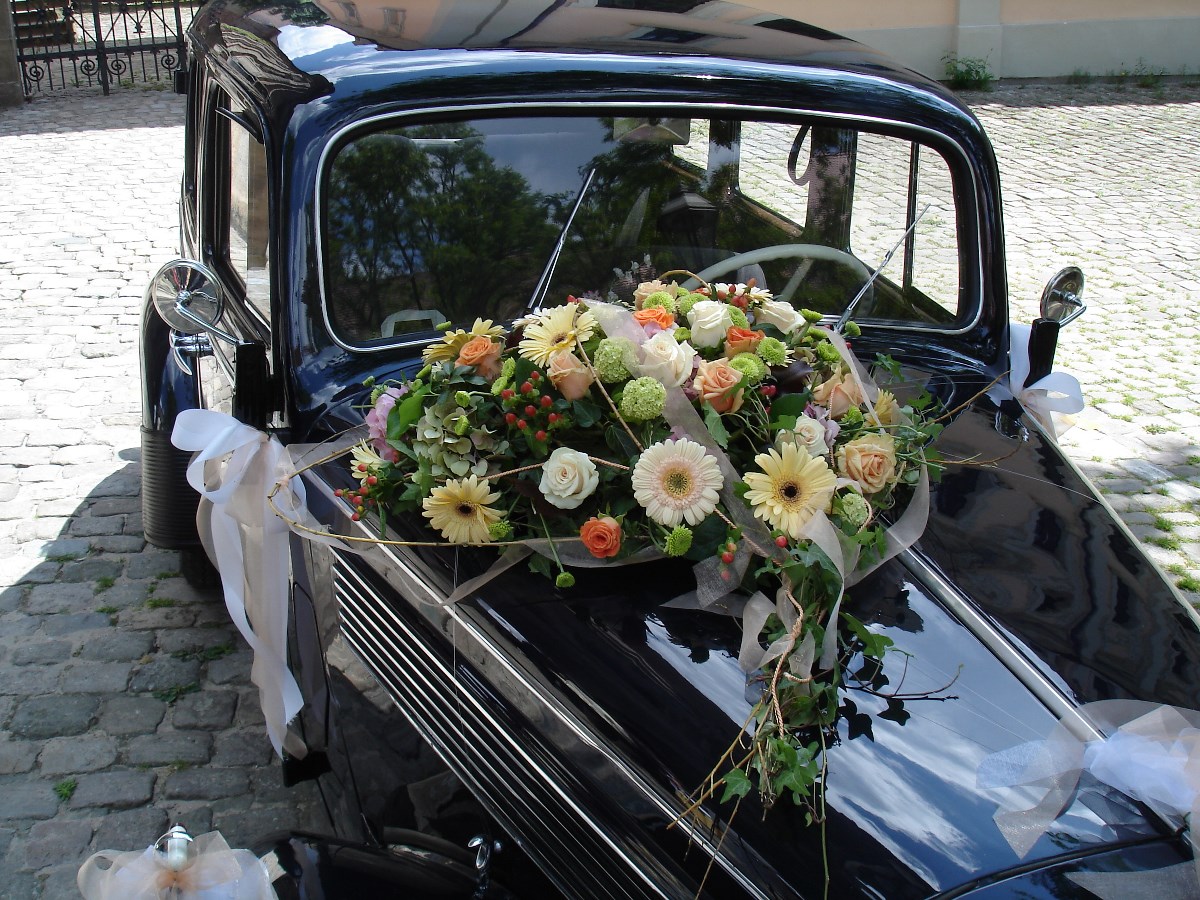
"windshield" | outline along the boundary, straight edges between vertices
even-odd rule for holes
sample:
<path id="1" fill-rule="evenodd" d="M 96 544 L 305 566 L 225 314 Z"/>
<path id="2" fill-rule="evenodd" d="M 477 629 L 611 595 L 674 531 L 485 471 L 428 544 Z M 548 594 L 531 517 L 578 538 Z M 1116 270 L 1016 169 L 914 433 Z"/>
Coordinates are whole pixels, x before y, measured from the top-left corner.
<path id="1" fill-rule="evenodd" d="M 753 283 L 800 307 L 838 316 L 857 296 L 857 321 L 953 330 L 970 324 L 974 302 L 962 285 L 968 249 L 960 245 L 952 168 L 938 151 L 909 139 L 822 121 L 759 121 L 741 118 L 557 116 L 488 118 L 395 127 L 358 134 L 342 144 L 326 171 L 322 188 L 324 293 L 328 326 L 343 345 L 363 349 L 422 339 L 439 323 L 514 318 L 531 308 L 561 303 L 568 295 L 628 299 L 637 283 L 654 278 Z M 892 249 L 895 255 L 873 283 L 870 278 Z"/>

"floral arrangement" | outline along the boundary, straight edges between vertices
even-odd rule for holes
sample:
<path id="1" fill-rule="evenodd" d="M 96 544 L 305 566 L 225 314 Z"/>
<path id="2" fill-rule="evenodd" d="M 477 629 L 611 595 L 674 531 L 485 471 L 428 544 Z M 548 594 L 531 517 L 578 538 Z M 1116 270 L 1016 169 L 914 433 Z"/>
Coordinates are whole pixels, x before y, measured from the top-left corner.
<path id="1" fill-rule="evenodd" d="M 755 786 L 767 806 L 785 794 L 818 815 L 811 801 L 821 772 L 821 735 L 836 719 L 840 667 L 849 651 L 880 658 L 888 642 L 839 612 L 843 588 L 890 553 L 886 515 L 894 521 L 922 487 L 939 425 L 926 414 L 926 394 L 903 406 L 889 390 L 876 388 L 836 331 L 820 327 L 821 316 L 779 300 L 753 284 L 702 284 L 693 290 L 657 279 L 639 284 L 630 300 L 577 298 L 530 315 L 507 328 L 479 319 L 467 330 L 448 330 L 424 351 L 425 366 L 412 380 L 374 385 L 366 421 L 370 437 L 353 449 L 352 470 L 361 487 L 341 492 L 355 518 L 376 514 L 383 528 L 390 513 L 418 510 L 448 544 L 513 547 L 529 554 L 531 567 L 570 589 L 582 567 L 686 556 L 694 562 L 701 607 L 726 594 L 739 598 L 745 628 L 758 638 L 743 646 L 741 666 L 763 689 L 745 743 L 740 739 L 719 763 L 697 804 L 724 784 L 724 799 L 745 796 Z M 858 328 L 850 321 L 844 336 L 857 338 Z"/>

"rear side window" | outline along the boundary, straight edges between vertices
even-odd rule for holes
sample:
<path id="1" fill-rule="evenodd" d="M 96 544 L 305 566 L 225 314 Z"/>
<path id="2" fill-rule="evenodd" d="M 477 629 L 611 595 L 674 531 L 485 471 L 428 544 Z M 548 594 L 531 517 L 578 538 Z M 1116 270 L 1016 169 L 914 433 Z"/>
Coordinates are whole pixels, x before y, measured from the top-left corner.
<path id="1" fill-rule="evenodd" d="M 504 320 L 572 295 L 625 299 L 637 282 L 666 275 L 682 282 L 697 274 L 707 283 L 751 280 L 794 304 L 835 316 L 862 293 L 854 318 L 862 322 L 952 330 L 970 322 L 978 297 L 962 285 L 969 250 L 960 243 L 956 199 L 953 169 L 937 150 L 909 139 L 826 123 L 714 117 L 707 113 L 664 117 L 572 115 L 470 120 L 389 127 L 355 134 L 332 155 L 322 180 L 322 269 L 326 318 L 335 339 L 354 350 L 424 339 L 442 322 L 470 324 L 476 317 Z M 868 288 L 871 275 L 894 246 L 893 259 Z"/>

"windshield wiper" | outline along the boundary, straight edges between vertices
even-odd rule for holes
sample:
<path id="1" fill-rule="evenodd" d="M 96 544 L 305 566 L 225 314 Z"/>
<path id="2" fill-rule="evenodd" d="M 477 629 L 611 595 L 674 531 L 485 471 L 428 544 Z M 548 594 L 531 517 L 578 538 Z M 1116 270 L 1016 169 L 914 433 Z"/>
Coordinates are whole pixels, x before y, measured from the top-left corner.
<path id="1" fill-rule="evenodd" d="M 927 204 L 913 220 L 900 237 L 898 241 L 886 252 L 880 264 L 872 273 L 858 293 L 847 306 L 843 313 L 835 325 L 833 330 L 841 334 L 855 309 L 872 285 L 878 276 L 889 263 L 897 250 L 905 241 L 931 207 L 932 204 Z"/>
<path id="2" fill-rule="evenodd" d="M 528 311 L 539 309 L 550 284 L 556 266 L 565 246 L 566 238 L 574 219 L 586 196 L 596 173 L 596 169 L 592 168 L 586 174 L 574 204 L 561 230 L 555 245 L 527 306 Z"/>

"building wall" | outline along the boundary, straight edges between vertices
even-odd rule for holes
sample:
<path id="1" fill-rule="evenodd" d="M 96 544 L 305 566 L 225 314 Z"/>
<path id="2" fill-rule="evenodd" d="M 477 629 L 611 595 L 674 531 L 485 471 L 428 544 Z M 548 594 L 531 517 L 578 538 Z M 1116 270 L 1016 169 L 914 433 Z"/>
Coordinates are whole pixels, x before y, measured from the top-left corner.
<path id="1" fill-rule="evenodd" d="M 1200 74 L 1200 2 L 1196 0 L 1009 0 L 908 0 L 898 3 L 875 0 L 841 0 L 836 5 L 812 0 L 749 0 L 754 6 L 783 15 L 789 15 L 865 42 L 933 77 L 944 77 L 945 56 L 985 59 L 993 75 L 1006 78 L 1057 77 L 1083 72 L 1098 76 L 1137 71 L 1173 74 Z"/>

